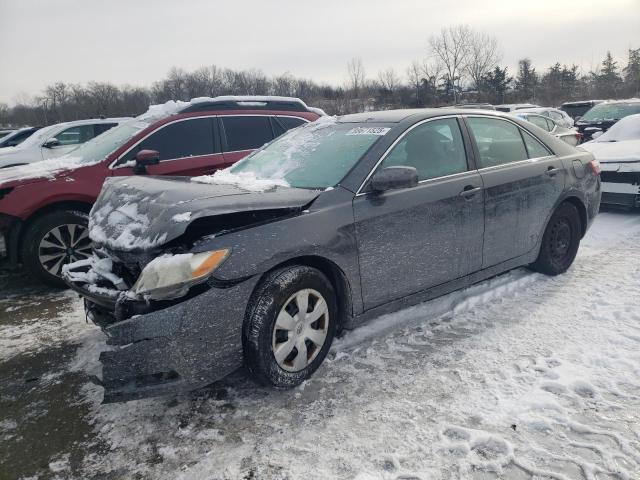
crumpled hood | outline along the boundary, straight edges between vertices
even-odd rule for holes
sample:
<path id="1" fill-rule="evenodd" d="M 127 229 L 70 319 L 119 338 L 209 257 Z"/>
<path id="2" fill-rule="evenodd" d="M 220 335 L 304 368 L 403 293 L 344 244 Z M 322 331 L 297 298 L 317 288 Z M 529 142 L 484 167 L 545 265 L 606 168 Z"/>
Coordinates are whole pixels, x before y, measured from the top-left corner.
<path id="1" fill-rule="evenodd" d="M 606 171 L 612 168 L 607 168 L 607 164 L 616 164 L 622 169 L 617 171 L 640 171 L 640 140 L 626 140 L 615 142 L 602 142 L 592 141 L 580 145 L 580 147 L 592 153 Z"/>
<path id="2" fill-rule="evenodd" d="M 120 251 L 146 250 L 159 246 L 180 236 L 185 232 L 190 223 L 199 218 L 249 211 L 286 210 L 304 207 L 319 195 L 320 191 L 283 187 L 279 187 L 263 192 L 248 191 L 234 185 L 218 184 L 204 184 L 192 182 L 188 177 L 156 177 L 137 176 L 107 179 L 90 215 L 90 237 L 96 243 Z"/>

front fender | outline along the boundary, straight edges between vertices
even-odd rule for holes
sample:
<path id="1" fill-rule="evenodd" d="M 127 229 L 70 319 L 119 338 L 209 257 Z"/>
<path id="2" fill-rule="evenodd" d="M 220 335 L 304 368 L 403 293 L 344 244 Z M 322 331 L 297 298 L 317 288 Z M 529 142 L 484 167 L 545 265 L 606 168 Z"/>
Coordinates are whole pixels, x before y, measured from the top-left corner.
<path id="1" fill-rule="evenodd" d="M 279 265 L 299 257 L 310 256 L 326 259 L 338 266 L 344 273 L 350 286 L 353 305 L 355 313 L 361 311 L 361 302 L 358 258 L 352 205 L 353 193 L 339 188 L 321 196 L 309 209 L 295 216 L 229 233 L 218 237 L 206 237 L 197 243 L 193 251 L 198 252 L 231 247 L 232 254 L 215 273 L 215 278 L 221 281 L 233 281 L 244 278 L 261 275 Z"/>

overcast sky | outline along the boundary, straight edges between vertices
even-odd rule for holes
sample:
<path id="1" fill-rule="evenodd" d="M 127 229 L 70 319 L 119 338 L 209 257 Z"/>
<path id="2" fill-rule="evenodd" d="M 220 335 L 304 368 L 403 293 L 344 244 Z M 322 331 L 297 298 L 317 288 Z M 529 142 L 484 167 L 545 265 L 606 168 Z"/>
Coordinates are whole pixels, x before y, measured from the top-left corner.
<path id="1" fill-rule="evenodd" d="M 426 56 L 428 37 L 447 25 L 463 23 L 497 37 L 504 52 L 503 62 L 513 72 L 519 58 L 530 57 L 539 70 L 557 62 L 576 63 L 586 70 L 597 64 L 609 49 L 623 65 L 626 61 L 627 48 L 640 48 L 640 0 L 311 0 L 0 0 L 0 100 L 12 104 L 18 97 L 39 94 L 43 87 L 55 81 L 74 82 L 100 81 L 145 86 L 163 77 L 172 65 L 189 70 L 210 64 L 237 69 L 259 68 L 271 76 L 289 71 L 293 75 L 336 84 L 346 81 L 346 64 L 351 57 L 362 57 L 368 77 L 375 77 L 379 70 L 392 67 L 404 77 L 409 62 Z"/>

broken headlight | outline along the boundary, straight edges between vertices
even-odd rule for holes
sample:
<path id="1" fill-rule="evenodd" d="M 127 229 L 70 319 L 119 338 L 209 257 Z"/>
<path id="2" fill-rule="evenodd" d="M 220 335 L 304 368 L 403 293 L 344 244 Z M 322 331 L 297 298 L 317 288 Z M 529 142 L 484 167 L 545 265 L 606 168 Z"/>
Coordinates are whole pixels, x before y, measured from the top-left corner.
<path id="1" fill-rule="evenodd" d="M 228 256 L 230 251 L 226 249 L 193 254 L 191 253 L 174 255 L 168 254 L 160 256 L 151 261 L 142 271 L 139 277 L 131 289 L 133 293 L 157 300 L 163 300 L 177 298 L 185 295 L 190 287 L 206 280 Z"/>

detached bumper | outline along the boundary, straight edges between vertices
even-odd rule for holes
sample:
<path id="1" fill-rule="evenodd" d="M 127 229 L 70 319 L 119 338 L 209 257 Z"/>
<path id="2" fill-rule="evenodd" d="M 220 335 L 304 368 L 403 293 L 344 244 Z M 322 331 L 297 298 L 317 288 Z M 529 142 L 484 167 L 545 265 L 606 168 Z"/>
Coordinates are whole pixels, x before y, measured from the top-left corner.
<path id="1" fill-rule="evenodd" d="M 602 179 L 602 204 L 617 205 L 635 208 L 640 206 L 640 171 L 611 171 L 603 170 L 601 175 Z"/>
<path id="2" fill-rule="evenodd" d="M 189 299 L 158 310 L 138 315 L 123 321 L 115 321 L 114 310 L 109 310 L 108 305 L 114 299 L 94 292 L 83 292 L 77 285 L 73 288 L 86 296 L 85 305 L 90 316 L 100 315 L 96 320 L 108 337 L 107 343 L 115 348 L 101 353 L 102 373 L 101 385 L 105 388 L 104 402 L 109 403 L 189 391 L 209 384 L 224 377 L 241 366 L 243 362 L 242 345 L 242 327 L 247 303 L 258 279 L 250 278 L 241 283 L 225 288 L 210 288 L 202 293 Z M 143 302 L 133 302 L 140 311 L 149 310 L 151 306 Z M 111 314 L 111 322 L 104 321 Z"/>

